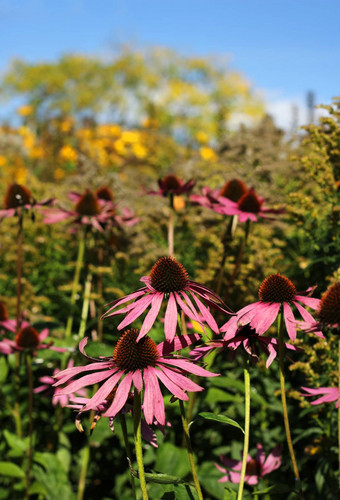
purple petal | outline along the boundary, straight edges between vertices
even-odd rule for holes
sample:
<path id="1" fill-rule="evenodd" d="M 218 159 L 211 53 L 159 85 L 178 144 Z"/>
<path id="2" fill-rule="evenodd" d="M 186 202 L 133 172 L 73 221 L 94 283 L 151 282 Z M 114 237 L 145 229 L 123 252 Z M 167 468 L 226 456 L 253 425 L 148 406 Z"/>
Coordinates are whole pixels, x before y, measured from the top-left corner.
<path id="1" fill-rule="evenodd" d="M 152 424 L 154 419 L 154 411 L 155 399 L 156 395 L 154 391 L 154 385 L 153 380 L 150 375 L 149 367 L 145 369 L 143 374 L 145 391 L 144 393 L 143 408 L 145 419 L 148 424 Z"/>
<path id="2" fill-rule="evenodd" d="M 213 332 L 214 332 L 218 334 L 219 333 L 219 329 L 217 324 L 215 320 L 208 309 L 195 295 L 196 294 L 192 294 L 193 298 L 197 305 L 204 319 Z"/>
<path id="3" fill-rule="evenodd" d="M 162 366 L 164 367 L 161 367 L 163 372 L 169 378 L 177 385 L 183 390 L 193 392 L 199 392 L 205 389 L 194 382 L 189 378 L 176 372 L 170 368 L 166 367 Z M 158 370 L 157 373 L 158 375 Z"/>
<path id="4" fill-rule="evenodd" d="M 284 302 L 283 305 L 284 319 L 288 335 L 293 342 L 295 341 L 296 337 L 296 324 L 294 316 L 292 311 L 288 303 Z"/>
<path id="5" fill-rule="evenodd" d="M 198 323 L 202 323 L 201 322 L 200 318 L 196 315 L 193 314 L 189 308 L 181 298 L 177 292 L 174 292 L 177 302 L 180 307 L 186 315 L 187 316 L 192 319 L 198 322 Z"/>
<path id="6" fill-rule="evenodd" d="M 219 374 L 213 373 L 206 370 L 201 367 L 200 367 L 189 361 L 187 361 L 176 359 L 168 359 L 162 358 L 157 362 L 161 362 L 167 364 L 167 365 L 176 366 L 188 372 L 201 376 L 212 377 L 219 376 Z"/>
<path id="7" fill-rule="evenodd" d="M 120 383 L 116 392 L 113 402 L 106 412 L 102 416 L 109 417 L 113 417 L 122 409 L 126 402 L 128 398 L 130 391 L 133 375 L 132 373 L 128 373 L 125 377 Z"/>
<path id="8" fill-rule="evenodd" d="M 118 369 L 116 368 L 113 370 L 106 370 L 103 372 L 97 372 L 92 374 L 86 375 L 75 381 L 70 383 L 69 385 L 61 389 L 60 394 L 70 394 L 77 391 L 78 389 L 101 382 L 101 381 L 106 379 L 112 375 Z"/>
<path id="9" fill-rule="evenodd" d="M 252 320 L 250 324 L 250 327 L 255 329 L 259 335 L 265 333 L 275 320 L 277 316 L 280 309 L 281 305 L 280 303 L 273 303 L 271 304 L 266 304 L 266 307 L 257 308 L 259 309 L 256 315 Z"/>
<path id="10" fill-rule="evenodd" d="M 133 374 L 133 384 L 134 386 L 138 392 L 139 393 L 141 392 L 143 385 L 143 380 L 142 375 L 140 370 L 136 370 Z"/>
<path id="11" fill-rule="evenodd" d="M 107 317 L 105 316 L 113 309 L 117 307 L 122 304 L 141 296 L 145 294 L 147 290 L 146 287 L 144 287 L 122 298 L 114 300 L 114 301 L 106 305 L 111 306 L 109 310 L 104 313 L 103 317 Z"/>
<path id="12" fill-rule="evenodd" d="M 277 469 L 281 466 L 281 451 L 279 446 L 276 446 L 273 451 L 269 454 L 264 464 L 263 463 L 262 471 L 261 475 L 263 476 Z"/>
<path id="13" fill-rule="evenodd" d="M 146 423 L 144 419 L 141 419 L 141 431 L 143 439 L 148 442 L 154 447 L 156 448 L 158 447 L 157 442 L 157 438 L 155 433 L 151 427 Z"/>
<path id="14" fill-rule="evenodd" d="M 147 369 L 149 373 L 149 387 L 150 385 L 150 381 L 153 387 L 154 411 L 156 420 L 162 425 L 165 425 L 165 416 L 163 396 L 160 388 L 158 380 L 156 374 L 159 370 L 153 367 L 148 367 Z"/>
<path id="15" fill-rule="evenodd" d="M 97 362 L 99 359 L 91 357 L 87 355 L 84 349 L 87 344 L 88 340 L 88 337 L 84 337 L 80 342 L 78 347 L 81 353 L 86 359 Z"/>
<path id="16" fill-rule="evenodd" d="M 160 356 L 164 356 L 168 355 L 173 352 L 183 349 L 195 342 L 200 340 L 201 336 L 198 334 L 190 334 L 186 335 L 183 335 L 176 337 L 170 342 L 167 340 L 157 345 L 158 352 Z"/>
<path id="17" fill-rule="evenodd" d="M 164 324 L 164 330 L 167 341 L 172 341 L 175 336 L 176 332 L 177 322 L 177 306 L 175 297 L 172 291 L 169 296 L 168 302 L 165 315 Z"/>
<path id="18" fill-rule="evenodd" d="M 87 411 L 96 408 L 100 404 L 104 402 L 106 398 L 115 387 L 119 380 L 123 374 L 123 371 L 118 371 L 109 378 L 99 389 L 94 395 L 87 403 L 83 410 L 83 411 Z"/>
<path id="19" fill-rule="evenodd" d="M 53 385 L 57 386 L 61 385 L 77 374 L 87 371 L 102 369 L 113 367 L 111 362 L 98 362 L 79 367 L 75 367 L 66 369 L 59 372 L 53 377 L 59 381 Z"/>
<path id="20" fill-rule="evenodd" d="M 138 337 L 137 342 L 149 332 L 153 325 L 157 317 L 164 297 L 164 293 L 159 292 L 153 295 L 152 294 L 152 299 L 150 311 L 149 311 L 144 320 Z"/>
<path id="21" fill-rule="evenodd" d="M 157 376 L 161 381 L 173 395 L 180 399 L 184 400 L 188 400 L 189 399 L 187 394 L 182 390 L 182 388 L 177 385 L 164 373 L 163 368 L 164 367 L 159 367 L 163 369 L 161 370 L 157 370 L 156 373 Z M 171 372 L 171 377 L 173 373 L 174 372 Z"/>
<path id="22" fill-rule="evenodd" d="M 118 326 L 118 330 L 120 330 L 134 321 L 145 311 L 152 301 L 153 300 L 153 296 L 154 295 L 150 294 L 140 299 L 134 303 L 134 308 L 129 312 L 125 318 Z"/>
<path id="23" fill-rule="evenodd" d="M 294 300 L 296 300 L 309 307 L 313 309 L 318 309 L 318 308 L 320 304 L 320 299 L 313 298 L 311 297 L 296 295 Z"/>

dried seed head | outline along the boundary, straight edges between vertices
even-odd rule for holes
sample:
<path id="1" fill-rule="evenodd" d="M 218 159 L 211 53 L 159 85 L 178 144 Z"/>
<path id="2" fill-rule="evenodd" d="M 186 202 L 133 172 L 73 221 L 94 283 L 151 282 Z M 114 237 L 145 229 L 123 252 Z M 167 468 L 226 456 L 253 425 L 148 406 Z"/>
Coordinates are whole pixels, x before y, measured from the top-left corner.
<path id="1" fill-rule="evenodd" d="M 241 197 L 238 201 L 238 208 L 243 211 L 246 212 L 257 214 L 260 210 L 262 205 L 261 201 L 256 194 L 253 188 L 241 196 Z"/>
<path id="2" fill-rule="evenodd" d="M 186 289 L 189 279 L 188 274 L 184 267 L 172 257 L 161 257 L 154 265 L 150 273 L 150 283 L 153 288 L 158 291 L 168 293 L 181 291 Z"/>
<path id="3" fill-rule="evenodd" d="M 293 283 L 286 277 L 280 274 L 272 274 L 267 277 L 262 283 L 259 289 L 259 298 L 261 302 L 278 303 L 289 302 L 293 301 L 296 295 L 296 289 Z"/>
<path id="4" fill-rule="evenodd" d="M 319 318 L 320 323 L 331 326 L 340 324 L 340 282 L 337 282 L 330 287 L 322 296 L 320 305 L 317 313 Z"/>
<path id="5" fill-rule="evenodd" d="M 32 196 L 30 191 L 25 187 L 19 184 L 13 183 L 7 189 L 4 200 L 4 205 L 6 209 L 15 208 L 21 207 L 26 205 L 32 203 Z"/>
<path id="6" fill-rule="evenodd" d="M 39 335 L 36 329 L 31 326 L 30 326 L 20 329 L 15 338 L 17 345 L 23 348 L 36 348 L 40 343 Z"/>
<path id="7" fill-rule="evenodd" d="M 244 182 L 240 180 L 236 179 L 233 179 L 229 181 L 220 189 L 219 195 L 229 199 L 235 202 L 238 202 L 239 200 L 248 190 Z"/>
<path id="8" fill-rule="evenodd" d="M 113 359 L 115 363 L 119 368 L 128 372 L 132 372 L 136 370 L 140 370 L 155 365 L 159 357 L 157 346 L 153 340 L 146 335 L 138 342 L 136 341 L 139 334 L 139 329 L 131 329 L 126 331 L 125 331 L 118 341 L 113 354 Z"/>
<path id="9" fill-rule="evenodd" d="M 95 194 L 97 198 L 106 201 L 113 201 L 113 194 L 111 190 L 107 187 L 106 186 L 102 186 L 96 190 Z"/>
<path id="10" fill-rule="evenodd" d="M 92 216 L 97 215 L 100 213 L 101 209 L 100 205 L 99 205 L 97 197 L 90 191 L 86 190 L 85 194 L 80 198 L 76 205 L 75 210 L 79 215 Z"/>

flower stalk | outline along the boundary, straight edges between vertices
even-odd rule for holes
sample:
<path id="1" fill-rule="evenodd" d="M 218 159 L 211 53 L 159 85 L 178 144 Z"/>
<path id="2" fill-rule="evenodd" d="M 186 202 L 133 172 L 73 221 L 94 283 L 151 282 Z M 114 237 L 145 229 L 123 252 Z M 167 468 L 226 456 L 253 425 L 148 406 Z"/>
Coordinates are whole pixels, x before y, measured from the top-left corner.
<path id="1" fill-rule="evenodd" d="M 300 499 L 302 500 L 303 496 L 301 490 L 300 476 L 298 469 L 291 436 L 286 397 L 285 383 L 284 368 L 284 360 L 285 352 L 283 324 L 282 309 L 281 305 L 281 309 L 278 315 L 278 332 L 279 354 L 280 387 L 281 391 L 281 397 L 285 430 L 286 434 L 287 442 L 292 463 L 296 483 L 299 491 Z"/>
<path id="2" fill-rule="evenodd" d="M 142 450 L 141 431 L 141 396 L 136 389 L 134 392 L 134 406 L 133 410 L 134 428 L 134 437 L 136 456 L 137 463 L 138 467 L 139 477 L 143 500 L 148 500 L 148 497 L 144 470 Z"/>
<path id="3" fill-rule="evenodd" d="M 174 211 L 173 200 L 173 196 L 171 193 L 170 198 L 169 216 L 168 225 L 168 254 L 169 256 L 173 256 L 174 252 Z"/>
<path id="4" fill-rule="evenodd" d="M 234 267 L 232 274 L 226 287 L 226 289 L 224 295 L 224 300 L 226 300 L 226 298 L 231 287 L 239 271 L 246 246 L 249 234 L 250 228 L 250 220 L 247 220 L 246 223 L 244 238 L 240 247 L 239 253 L 236 261 Z"/>
<path id="5" fill-rule="evenodd" d="M 243 491 L 245 478 L 249 446 L 250 426 L 250 375 L 249 370 L 250 360 L 248 356 L 244 369 L 245 400 L 245 415 L 244 438 L 243 453 L 241 473 L 239 486 L 237 500 L 242 500 L 243 496 Z"/>
<path id="6" fill-rule="evenodd" d="M 85 237 L 86 227 L 81 231 L 80 235 L 76 265 L 70 300 L 71 310 L 67 320 L 65 335 L 66 338 L 70 337 L 72 330 L 74 315 L 74 306 L 76 301 L 76 297 L 80 279 L 80 274 L 83 263 L 85 250 Z"/>
<path id="7" fill-rule="evenodd" d="M 33 453 L 33 380 L 32 365 L 32 361 L 31 354 L 27 352 L 26 356 L 26 360 L 28 375 L 29 400 L 28 402 L 29 416 L 29 441 L 28 456 L 28 460 L 26 472 L 26 497 L 28 500 L 29 496 L 30 476 L 31 472 Z"/>
<path id="8" fill-rule="evenodd" d="M 87 274 L 87 276 L 84 289 L 84 296 L 82 309 L 81 316 L 81 320 L 78 335 L 80 339 L 84 337 L 86 329 L 86 326 L 88 315 L 90 300 L 92 281 L 92 273 L 89 271 Z"/>
<path id="9" fill-rule="evenodd" d="M 80 474 L 78 483 L 77 500 L 83 500 L 85 491 L 86 482 L 86 478 L 88 466 L 90 455 L 90 439 L 91 438 L 87 437 L 87 441 L 85 447 L 84 445 L 83 452 L 82 461 Z"/>
<path id="10" fill-rule="evenodd" d="M 195 488 L 197 492 L 198 500 L 203 500 L 203 497 L 195 465 L 192 448 L 190 436 L 188 423 L 185 412 L 184 405 L 183 401 L 179 399 L 179 403 L 182 421 L 183 428 L 188 455 L 191 467 Z"/>
<path id="11" fill-rule="evenodd" d="M 130 443 L 129 442 L 127 428 L 125 414 L 121 413 L 120 417 L 120 421 L 123 435 L 124 443 L 128 460 L 129 464 L 131 464 L 132 458 Z M 131 466 L 130 468 L 130 479 L 132 492 L 133 500 L 136 500 L 136 493 L 135 482 L 134 477 L 131 471 Z"/>

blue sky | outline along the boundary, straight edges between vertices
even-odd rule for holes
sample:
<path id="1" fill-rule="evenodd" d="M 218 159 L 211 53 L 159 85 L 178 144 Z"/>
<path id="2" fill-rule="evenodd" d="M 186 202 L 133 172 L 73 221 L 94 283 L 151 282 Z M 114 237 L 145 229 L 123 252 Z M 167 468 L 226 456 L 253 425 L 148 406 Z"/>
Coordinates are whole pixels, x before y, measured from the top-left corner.
<path id="1" fill-rule="evenodd" d="M 4 71 L 14 56 L 30 61 L 50 60 L 66 52 L 77 52 L 106 55 L 112 53 L 117 44 L 127 42 L 137 47 L 156 45 L 171 47 L 185 54 L 202 55 L 219 55 L 228 57 L 232 68 L 240 70 L 265 95 L 271 110 L 287 120 L 294 102 L 303 112 L 306 91 L 314 90 L 317 103 L 330 103 L 331 97 L 340 94 L 340 0 L 334 0 L 170 0 L 67 0 L 0 0 L 0 71 Z"/>

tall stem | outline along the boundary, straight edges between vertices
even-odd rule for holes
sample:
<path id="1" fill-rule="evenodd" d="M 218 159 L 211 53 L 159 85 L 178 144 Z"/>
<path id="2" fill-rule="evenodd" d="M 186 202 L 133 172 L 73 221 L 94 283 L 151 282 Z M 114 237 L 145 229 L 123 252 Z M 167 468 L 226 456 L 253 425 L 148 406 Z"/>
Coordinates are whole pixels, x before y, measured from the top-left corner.
<path id="1" fill-rule="evenodd" d="M 280 383 L 282 405 L 285 429 L 287 441 L 288 446 L 293 468 L 294 472 L 295 478 L 296 483 L 299 490 L 300 498 L 303 498 L 301 490 L 300 477 L 298 469 L 291 436 L 288 414 L 286 398 L 285 382 L 284 369 L 284 359 L 285 351 L 283 326 L 282 315 L 282 305 L 278 317 L 278 332 L 279 354 Z"/>
<path id="2" fill-rule="evenodd" d="M 224 294 L 224 300 L 226 300 L 229 291 L 235 279 L 240 268 L 243 256 L 246 246 L 249 234 L 250 226 L 250 222 L 248 219 L 246 222 L 245 233 L 243 241 L 240 248 L 238 257 L 235 263 L 234 268 L 232 274 L 230 278 Z"/>
<path id="3" fill-rule="evenodd" d="M 129 442 L 127 428 L 126 423 L 125 414 L 121 413 L 120 417 L 120 421 L 122 429 L 124 441 L 127 457 L 129 461 L 130 465 L 132 461 L 131 447 Z M 130 469 L 130 479 L 133 498 L 135 500 L 136 500 L 136 493 L 134 476 L 132 474 Z"/>
<path id="4" fill-rule="evenodd" d="M 172 206 L 170 206 L 168 226 L 168 252 L 169 256 L 173 256 L 174 252 L 174 210 Z"/>
<path id="5" fill-rule="evenodd" d="M 85 284 L 84 291 L 83 307 L 82 308 L 81 319 L 79 331 L 79 339 L 83 338 L 85 333 L 89 307 L 92 282 L 92 273 L 88 272 Z"/>
<path id="6" fill-rule="evenodd" d="M 32 362 L 31 353 L 26 353 L 26 359 L 28 375 L 29 397 L 29 406 L 28 404 L 29 412 L 29 441 L 28 456 L 28 460 L 26 474 L 26 497 L 28 500 L 29 496 L 30 476 L 31 472 L 33 453 L 33 379 L 32 366 Z"/>
<path id="7" fill-rule="evenodd" d="M 225 264 L 227 256 L 230 241 L 232 240 L 233 233 L 233 229 L 235 225 L 235 219 L 237 221 L 237 216 L 232 216 L 229 221 L 226 228 L 221 241 L 223 245 L 223 250 L 217 278 L 216 291 L 217 295 L 220 295 L 222 286 L 225 269 Z"/>
<path id="8" fill-rule="evenodd" d="M 184 405 L 183 401 L 179 399 L 179 403 L 181 414 L 183 428 L 188 455 L 191 467 L 192 473 L 193 478 L 195 486 L 197 492 L 198 500 L 203 500 L 203 497 L 194 461 L 193 453 L 190 436 L 189 431 L 188 422 L 185 413 Z"/>
<path id="9" fill-rule="evenodd" d="M 338 411 L 338 452 L 339 470 L 339 490 L 340 488 L 340 406 L 339 404 Z M 340 400 L 340 341 L 339 339 L 338 350 L 338 403 Z"/>
<path id="10" fill-rule="evenodd" d="M 237 500 L 241 500 L 243 495 L 244 482 L 246 473 L 246 469 L 249 446 L 250 426 L 250 385 L 249 362 L 249 357 L 246 362 L 246 366 L 244 368 L 244 374 L 245 396 L 245 419 L 243 455 L 241 473 L 239 486 Z"/>
<path id="11" fill-rule="evenodd" d="M 83 264 L 85 248 L 85 238 L 86 230 L 85 228 L 81 231 L 80 235 L 76 265 L 70 300 L 71 310 L 67 320 L 65 335 L 66 338 L 70 337 L 72 330 L 74 314 L 74 306 L 76 301 L 76 297 L 79 284 L 80 276 L 81 269 Z"/>
<path id="12" fill-rule="evenodd" d="M 17 239 L 17 278 L 16 311 L 16 334 L 19 332 L 21 324 L 21 290 L 22 268 L 22 254 L 23 232 L 23 216 L 21 213 L 19 216 L 19 223 Z"/>
<path id="13" fill-rule="evenodd" d="M 136 389 L 134 392 L 134 407 L 133 411 L 134 425 L 134 437 L 136 456 L 138 468 L 140 484 L 142 493 L 143 500 L 148 500 L 148 497 L 146 483 L 144 470 L 142 450 L 141 431 L 141 396 Z"/>
<path id="14" fill-rule="evenodd" d="M 90 439 L 91 438 L 87 437 L 87 442 L 83 450 L 81 469 L 78 484 L 77 500 L 83 500 L 84 496 L 85 489 L 86 483 L 86 478 L 88 466 L 90 455 Z"/>

